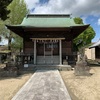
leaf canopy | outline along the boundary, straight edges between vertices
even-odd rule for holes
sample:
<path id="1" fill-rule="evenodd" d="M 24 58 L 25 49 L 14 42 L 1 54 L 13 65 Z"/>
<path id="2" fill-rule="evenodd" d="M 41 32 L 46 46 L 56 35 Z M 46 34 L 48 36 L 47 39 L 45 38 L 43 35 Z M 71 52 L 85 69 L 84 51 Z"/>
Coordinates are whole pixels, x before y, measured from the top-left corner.
<path id="1" fill-rule="evenodd" d="M 2 20 L 6 20 L 8 17 L 7 16 L 10 12 L 10 10 L 7 10 L 7 6 L 13 1 L 11 0 L 0 0 L 0 17 Z"/>
<path id="2" fill-rule="evenodd" d="M 90 44 L 92 40 L 95 36 L 95 32 L 93 28 L 90 26 L 76 38 L 73 40 L 74 45 L 73 43 L 74 47 L 75 48 L 78 50 L 82 47 Z M 78 24 L 84 24 L 82 19 L 78 17 L 76 18 L 74 18 L 75 23 Z"/>

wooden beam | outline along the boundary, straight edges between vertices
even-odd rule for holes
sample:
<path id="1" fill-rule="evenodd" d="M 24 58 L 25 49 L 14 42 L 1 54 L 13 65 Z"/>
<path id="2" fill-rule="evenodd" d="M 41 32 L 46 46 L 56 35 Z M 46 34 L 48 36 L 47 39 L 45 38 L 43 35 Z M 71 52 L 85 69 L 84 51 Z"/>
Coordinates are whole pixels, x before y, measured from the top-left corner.
<path id="1" fill-rule="evenodd" d="M 63 28 L 59 27 L 60 28 L 56 27 L 58 28 L 54 27 L 56 28 L 48 27 L 47 28 L 41 27 L 33 27 L 35 28 L 31 27 L 23 27 L 24 31 L 28 31 L 26 32 L 33 31 L 38 31 L 36 32 L 41 31 L 48 31 L 46 32 L 50 31 L 48 32 L 53 31 L 70 31 L 70 28 L 68 26 L 67 28 L 65 27 L 66 28 L 62 27 Z"/>
<path id="2" fill-rule="evenodd" d="M 64 40 L 66 38 L 29 38 L 32 39 L 33 41 L 36 40 Z"/>

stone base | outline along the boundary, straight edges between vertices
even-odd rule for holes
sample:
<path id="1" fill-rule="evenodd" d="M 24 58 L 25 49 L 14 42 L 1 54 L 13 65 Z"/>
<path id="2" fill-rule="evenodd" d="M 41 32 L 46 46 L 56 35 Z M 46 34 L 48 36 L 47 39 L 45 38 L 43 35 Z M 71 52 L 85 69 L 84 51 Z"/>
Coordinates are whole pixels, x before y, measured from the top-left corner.
<path id="1" fill-rule="evenodd" d="M 17 71 L 12 72 L 14 71 L 3 71 L 1 72 L 0 73 L 0 77 L 17 77 Z"/>
<path id="2" fill-rule="evenodd" d="M 88 65 L 87 67 L 87 62 L 79 61 L 81 62 L 76 62 L 75 71 L 75 75 L 80 75 L 81 77 L 81 75 L 85 76 L 90 75 L 89 71 L 90 69 Z"/>
<path id="3" fill-rule="evenodd" d="M 60 66 L 59 69 L 61 71 L 65 70 L 64 71 L 66 70 L 69 71 L 71 70 L 71 66 L 69 65 L 62 65 L 64 66 Z"/>
<path id="4" fill-rule="evenodd" d="M 68 62 L 65 60 L 63 60 L 63 65 L 68 65 Z"/>

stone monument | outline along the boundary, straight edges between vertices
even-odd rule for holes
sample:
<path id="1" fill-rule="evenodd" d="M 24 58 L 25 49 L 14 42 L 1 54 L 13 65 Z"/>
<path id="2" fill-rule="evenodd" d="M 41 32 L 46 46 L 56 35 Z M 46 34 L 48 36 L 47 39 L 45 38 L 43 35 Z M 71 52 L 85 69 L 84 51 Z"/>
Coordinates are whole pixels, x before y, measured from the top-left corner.
<path id="1" fill-rule="evenodd" d="M 78 52 L 77 56 L 77 60 L 75 68 L 75 75 L 81 75 L 79 76 L 84 75 L 90 75 L 89 71 L 90 69 L 90 68 L 87 64 L 87 57 L 84 53 L 84 48 L 80 48 L 82 49 Z"/>

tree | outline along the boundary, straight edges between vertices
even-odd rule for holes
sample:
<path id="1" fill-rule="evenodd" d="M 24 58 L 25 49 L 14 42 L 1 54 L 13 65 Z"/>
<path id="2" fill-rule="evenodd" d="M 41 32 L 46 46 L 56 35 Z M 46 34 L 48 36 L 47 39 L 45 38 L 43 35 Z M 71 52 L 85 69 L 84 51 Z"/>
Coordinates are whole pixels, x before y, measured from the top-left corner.
<path id="1" fill-rule="evenodd" d="M 92 39 L 94 38 L 95 34 L 95 32 L 91 26 L 89 26 L 89 27 L 76 38 L 75 38 L 73 42 L 74 42 L 74 47 L 78 47 L 76 49 L 78 50 L 82 47 L 86 45 L 89 45 L 90 44 Z M 74 18 L 75 23 L 78 24 L 83 24 L 83 20 L 81 18 L 77 17 L 78 18 Z"/>
<path id="2" fill-rule="evenodd" d="M 16 39 L 15 37 L 14 40 L 12 42 L 11 47 L 14 49 L 12 50 L 18 52 L 19 51 L 20 53 L 23 47 L 23 40 L 20 36 L 16 35 Z"/>
<path id="3" fill-rule="evenodd" d="M 7 10 L 7 6 L 13 1 L 11 0 L 0 0 L 0 17 L 2 20 L 6 20 L 7 18 L 7 16 L 10 12 L 10 10 Z"/>
<path id="4" fill-rule="evenodd" d="M 1 19 L 0 21 L 0 43 L 2 40 L 2 36 L 5 32 L 5 26 L 3 21 Z"/>
<path id="5" fill-rule="evenodd" d="M 74 40 L 74 47 L 77 47 L 78 52 L 79 50 L 77 58 L 78 58 L 78 59 L 76 63 L 75 69 L 74 72 L 75 70 L 75 75 L 90 75 L 89 72 L 90 69 L 88 65 L 87 67 L 87 58 L 85 54 L 85 46 L 89 45 L 90 44 L 92 39 L 94 38 L 95 34 L 95 33 L 92 27 L 90 26 L 76 38 Z M 83 20 L 80 18 L 74 18 L 75 23 L 78 24 L 83 24 Z"/>
<path id="6" fill-rule="evenodd" d="M 6 22 L 8 24 L 14 25 L 19 24 L 21 23 L 23 19 L 26 15 L 28 12 L 27 7 L 24 1 L 25 0 L 15 0 L 8 6 L 8 10 L 10 10 L 11 11 L 9 15 L 7 16 L 9 17 Z M 11 45 L 12 41 L 14 45 L 15 42 L 16 47 L 22 48 L 16 45 L 21 44 L 22 44 L 21 41 L 22 43 L 22 38 L 10 31 L 9 31 L 7 35 L 8 41 L 8 49 L 11 50 Z M 13 44 L 12 46 L 14 46 Z M 16 39 L 17 38 L 19 39 Z"/>
<path id="7" fill-rule="evenodd" d="M 13 1 L 11 0 L 0 0 L 0 32 L 1 32 L 1 29 L 3 33 L 4 29 L 4 25 L 3 21 L 1 21 L 2 20 L 6 20 L 8 17 L 7 16 L 10 12 L 10 10 L 7 10 L 7 6 Z M 0 43 L 2 39 L 2 38 L 0 35 Z"/>
<path id="8" fill-rule="evenodd" d="M 74 20 L 76 24 L 83 24 L 83 20 L 79 17 L 75 17 Z"/>

